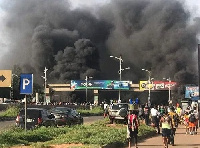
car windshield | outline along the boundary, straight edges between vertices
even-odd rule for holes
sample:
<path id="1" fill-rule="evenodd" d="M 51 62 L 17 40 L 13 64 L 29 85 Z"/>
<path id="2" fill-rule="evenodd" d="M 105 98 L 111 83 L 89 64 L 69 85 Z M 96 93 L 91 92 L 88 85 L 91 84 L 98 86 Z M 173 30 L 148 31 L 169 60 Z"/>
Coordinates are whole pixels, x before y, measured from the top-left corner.
<path id="1" fill-rule="evenodd" d="M 127 109 L 128 108 L 128 104 L 113 104 L 112 107 L 112 109 L 117 110 L 121 109 L 122 108 L 126 108 Z"/>
<path id="2" fill-rule="evenodd" d="M 51 110 L 53 111 L 51 112 L 58 113 L 69 113 L 70 112 L 70 108 L 55 108 Z"/>

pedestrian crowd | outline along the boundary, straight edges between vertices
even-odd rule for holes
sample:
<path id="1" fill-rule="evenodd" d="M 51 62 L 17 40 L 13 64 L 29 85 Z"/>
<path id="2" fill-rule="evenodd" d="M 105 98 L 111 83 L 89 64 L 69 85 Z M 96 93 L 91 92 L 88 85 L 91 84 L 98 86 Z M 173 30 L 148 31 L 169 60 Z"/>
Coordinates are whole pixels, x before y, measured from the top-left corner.
<path id="1" fill-rule="evenodd" d="M 138 127 L 140 124 L 140 122 L 144 122 L 146 125 L 154 127 L 156 130 L 157 134 L 161 134 L 162 136 L 164 148 L 168 148 L 168 144 L 174 145 L 174 138 L 176 130 L 180 124 L 184 125 L 186 130 L 186 134 L 194 135 L 197 134 L 198 125 L 199 119 L 198 109 L 197 106 L 193 106 L 189 105 L 188 106 L 185 110 L 178 104 L 175 106 L 171 105 L 171 104 L 167 106 L 159 105 L 151 107 L 149 107 L 147 103 L 143 106 L 145 107 L 139 106 L 139 107 L 137 112 L 130 112 L 128 118 L 128 128 L 130 128 L 126 131 L 131 131 L 131 133 L 127 133 L 130 135 L 130 138 L 134 139 L 135 143 L 135 147 L 137 148 L 137 139 Z"/>

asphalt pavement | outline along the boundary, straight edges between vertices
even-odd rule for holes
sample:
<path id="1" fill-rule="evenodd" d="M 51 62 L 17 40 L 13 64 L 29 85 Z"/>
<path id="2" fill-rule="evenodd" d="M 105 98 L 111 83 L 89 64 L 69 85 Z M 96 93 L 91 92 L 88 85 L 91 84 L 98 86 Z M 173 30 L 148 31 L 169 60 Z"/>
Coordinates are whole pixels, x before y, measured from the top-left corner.
<path id="1" fill-rule="evenodd" d="M 1 121 L 0 124 L 0 132 L 7 129 L 12 128 L 10 127 L 15 126 L 15 120 L 10 120 L 12 121 Z"/>
<path id="2" fill-rule="evenodd" d="M 15 120 L 10 120 L 12 121 L 0 121 L 0 132 L 10 128 L 13 126 L 15 126 Z M 90 116 L 88 117 L 83 117 L 84 119 L 84 124 L 89 124 L 99 120 L 102 120 L 103 118 L 103 116 Z"/>

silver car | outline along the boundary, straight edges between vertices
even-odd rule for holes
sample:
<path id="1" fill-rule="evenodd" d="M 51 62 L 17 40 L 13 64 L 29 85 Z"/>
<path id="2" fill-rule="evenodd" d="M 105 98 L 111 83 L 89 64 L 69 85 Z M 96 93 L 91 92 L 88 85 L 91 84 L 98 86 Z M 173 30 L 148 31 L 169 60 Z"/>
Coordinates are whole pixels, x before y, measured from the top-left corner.
<path id="1" fill-rule="evenodd" d="M 113 124 L 113 122 L 117 120 L 121 121 L 125 123 L 127 122 L 128 108 L 129 104 L 127 103 L 114 103 L 110 106 L 109 111 L 109 118 L 111 123 Z"/>

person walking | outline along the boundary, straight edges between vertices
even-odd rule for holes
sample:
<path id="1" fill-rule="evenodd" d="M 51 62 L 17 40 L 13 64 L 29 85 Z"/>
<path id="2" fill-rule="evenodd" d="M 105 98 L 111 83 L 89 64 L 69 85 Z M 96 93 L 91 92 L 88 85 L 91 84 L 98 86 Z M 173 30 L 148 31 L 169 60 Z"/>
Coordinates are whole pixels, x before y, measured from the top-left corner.
<path id="1" fill-rule="evenodd" d="M 161 116 L 164 115 L 165 111 L 165 109 L 163 105 L 161 105 L 159 111 Z"/>
<path id="2" fill-rule="evenodd" d="M 185 131 L 187 135 L 188 133 L 189 135 L 189 113 L 187 112 L 186 111 L 183 118 L 184 122 L 183 122 L 185 126 L 185 130 L 187 131 Z"/>
<path id="3" fill-rule="evenodd" d="M 160 124 L 162 128 L 162 136 L 164 147 L 164 148 L 168 148 L 169 139 L 171 134 L 171 130 L 173 129 L 172 119 L 170 117 L 166 112 L 165 114 L 162 118 L 161 116 Z"/>
<path id="4" fill-rule="evenodd" d="M 189 129 L 190 135 L 196 134 L 197 130 L 196 129 L 197 124 L 196 126 L 197 122 L 197 121 L 195 113 L 192 111 L 191 110 L 189 117 Z"/>
<path id="5" fill-rule="evenodd" d="M 138 116 L 139 120 L 143 120 L 144 118 L 144 111 L 141 105 L 139 105 L 138 108 Z"/>
<path id="6" fill-rule="evenodd" d="M 129 148 L 131 148 L 131 141 L 133 141 L 134 139 L 135 145 L 134 143 L 135 147 L 135 148 L 139 148 L 137 146 L 138 139 L 137 141 L 138 137 L 138 128 L 140 124 L 138 118 L 138 111 L 136 110 L 129 110 L 127 126 L 127 134 L 128 132 L 127 136 L 129 143 Z"/>
<path id="7" fill-rule="evenodd" d="M 156 106 L 154 106 L 151 110 L 151 115 L 153 127 L 156 127 L 157 129 L 157 133 L 160 134 L 160 130 L 159 121 L 159 115 L 160 115 L 157 109 L 156 110 Z"/>
<path id="8" fill-rule="evenodd" d="M 145 124 L 148 125 L 149 125 L 149 121 L 150 109 L 147 103 L 146 103 L 144 108 L 144 112 Z"/>
<path id="9" fill-rule="evenodd" d="M 104 107 L 104 118 L 106 118 L 109 114 L 109 105 L 106 105 L 105 109 Z"/>

